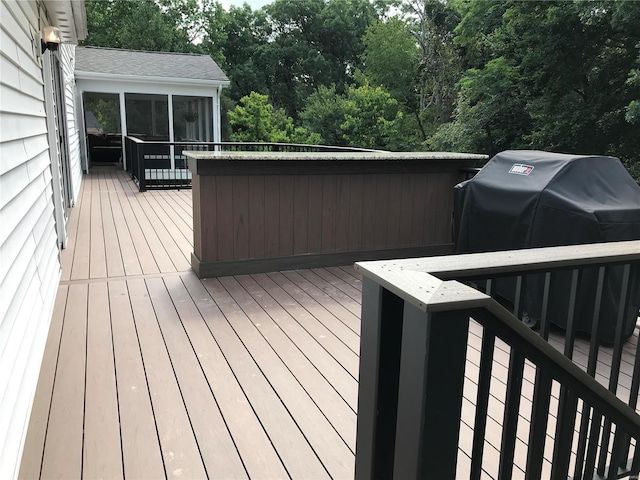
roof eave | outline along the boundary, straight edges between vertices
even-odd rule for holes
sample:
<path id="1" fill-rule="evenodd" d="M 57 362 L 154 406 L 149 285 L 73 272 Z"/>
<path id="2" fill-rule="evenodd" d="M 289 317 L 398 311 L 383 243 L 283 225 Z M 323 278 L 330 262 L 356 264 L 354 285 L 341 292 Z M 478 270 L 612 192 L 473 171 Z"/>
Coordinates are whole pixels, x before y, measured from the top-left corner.
<path id="1" fill-rule="evenodd" d="M 86 39 L 87 31 L 87 25 L 85 5 L 84 0 L 44 0 L 44 4 L 51 22 L 60 29 L 63 43 L 77 44 L 78 40 Z"/>
<path id="2" fill-rule="evenodd" d="M 88 33 L 87 20 L 86 15 L 85 0 L 79 1 L 71 1 L 72 9 L 76 28 L 77 40 L 84 40 Z"/>
<path id="3" fill-rule="evenodd" d="M 104 80 L 116 82 L 118 81 L 129 82 L 149 83 L 168 84 L 176 84 L 194 86 L 221 87 L 226 87 L 230 85 L 230 80 L 194 79 L 174 77 L 146 76 L 130 75 L 106 73 L 82 71 L 75 70 L 75 75 L 78 80 Z"/>

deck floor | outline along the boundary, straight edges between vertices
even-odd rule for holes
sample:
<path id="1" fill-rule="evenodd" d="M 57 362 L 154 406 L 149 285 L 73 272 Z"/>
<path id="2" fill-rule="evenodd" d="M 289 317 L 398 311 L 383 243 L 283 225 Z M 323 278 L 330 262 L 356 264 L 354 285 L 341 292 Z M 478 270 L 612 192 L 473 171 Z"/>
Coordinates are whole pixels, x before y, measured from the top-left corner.
<path id="1" fill-rule="evenodd" d="M 199 280 L 190 269 L 189 260 L 192 249 L 191 190 L 137 192 L 125 172 L 100 166 L 84 178 L 80 202 L 69 211 L 69 244 L 62 254 L 63 270 L 22 460 L 20 478 L 243 478 L 268 479 L 291 478 L 353 478 L 355 448 L 361 283 L 352 266 L 269 273 Z M 470 335 L 459 458 L 459 478 L 467 476 L 474 409 L 473 401 L 482 331 L 474 323 Z M 485 453 L 486 477 L 492 479 L 499 446 L 503 394 L 508 357 L 506 346 L 496 355 Z M 523 415 L 514 478 L 521 478 L 528 420 Z M 637 331 L 626 347 L 625 365 L 631 363 L 637 342 Z M 523 403 L 530 403 L 532 389 L 527 379 L 523 392 Z M 604 357 L 601 381 L 608 379 Z"/>

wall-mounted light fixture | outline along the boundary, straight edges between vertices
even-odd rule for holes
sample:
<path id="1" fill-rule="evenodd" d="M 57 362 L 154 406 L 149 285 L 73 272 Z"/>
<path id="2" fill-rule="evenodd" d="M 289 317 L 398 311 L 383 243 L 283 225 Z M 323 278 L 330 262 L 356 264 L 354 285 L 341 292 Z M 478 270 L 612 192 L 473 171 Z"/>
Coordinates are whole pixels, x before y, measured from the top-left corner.
<path id="1" fill-rule="evenodd" d="M 54 26 L 47 26 L 42 29 L 41 36 L 42 50 L 42 54 L 48 49 L 52 51 L 57 51 L 58 47 L 61 42 L 61 38 L 60 29 Z"/>

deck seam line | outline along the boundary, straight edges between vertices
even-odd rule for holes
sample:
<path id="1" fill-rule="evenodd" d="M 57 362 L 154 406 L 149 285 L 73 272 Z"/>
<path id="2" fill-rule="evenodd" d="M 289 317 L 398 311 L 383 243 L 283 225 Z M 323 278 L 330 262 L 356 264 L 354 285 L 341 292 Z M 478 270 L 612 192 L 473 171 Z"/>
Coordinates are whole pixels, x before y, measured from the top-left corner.
<path id="1" fill-rule="evenodd" d="M 163 278 L 161 277 L 180 275 L 194 271 L 191 269 L 178 271 L 142 274 L 119 276 L 82 279 L 66 280 L 61 280 L 59 284 L 62 285 L 86 284 L 93 283 L 100 283 L 114 281 L 122 281 L 140 279 Z"/>

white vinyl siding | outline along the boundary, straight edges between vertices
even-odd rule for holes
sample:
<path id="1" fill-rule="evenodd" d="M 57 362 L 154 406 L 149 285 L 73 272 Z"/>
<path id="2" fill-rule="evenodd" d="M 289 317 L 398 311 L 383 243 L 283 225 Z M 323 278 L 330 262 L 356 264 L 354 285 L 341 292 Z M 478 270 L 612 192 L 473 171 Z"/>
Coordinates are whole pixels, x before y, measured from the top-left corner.
<path id="1" fill-rule="evenodd" d="M 0 146 L 0 478 L 13 478 L 17 475 L 21 454 L 60 275 L 60 265 L 54 216 L 51 162 L 48 142 L 44 98 L 43 76 L 39 54 L 39 26 L 37 4 L 32 1 L 0 0 Z M 73 191 L 78 192 L 78 179 Z"/>

